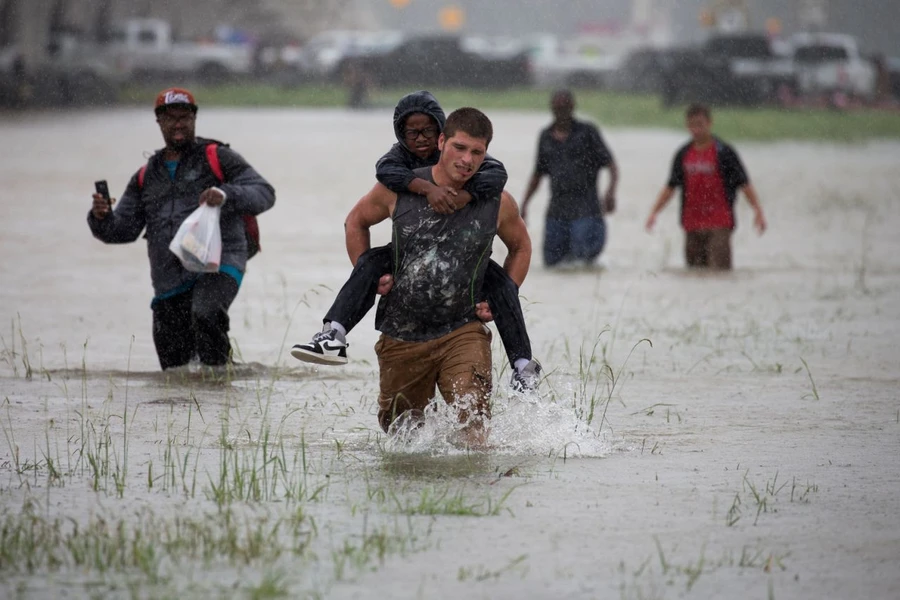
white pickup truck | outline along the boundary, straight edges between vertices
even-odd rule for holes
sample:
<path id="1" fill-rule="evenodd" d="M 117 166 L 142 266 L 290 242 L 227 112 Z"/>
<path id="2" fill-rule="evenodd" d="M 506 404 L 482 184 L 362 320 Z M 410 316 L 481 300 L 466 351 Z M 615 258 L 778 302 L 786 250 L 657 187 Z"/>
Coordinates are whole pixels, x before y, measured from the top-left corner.
<path id="1" fill-rule="evenodd" d="M 204 83 L 213 83 L 231 78 L 236 75 L 250 75 L 254 67 L 254 51 L 251 46 L 234 44 L 174 41 L 171 23 L 160 19 L 131 19 L 121 23 L 115 27 L 108 49 L 119 71 L 132 78 L 184 76 L 195 77 Z"/>
<path id="2" fill-rule="evenodd" d="M 530 44 L 531 67 L 535 84 L 540 87 L 567 87 L 600 89 L 608 86 L 612 77 L 623 62 L 632 47 L 618 40 L 589 35 L 579 36 L 562 42 L 551 36 L 544 35 L 534 39 Z"/>
<path id="3" fill-rule="evenodd" d="M 859 98 L 870 100 L 874 97 L 877 77 L 875 66 L 872 61 L 861 55 L 855 38 L 849 35 L 833 33 L 798 33 L 790 37 L 790 44 L 792 48 L 797 91 L 802 95 L 815 95 L 825 93 L 843 92 Z"/>

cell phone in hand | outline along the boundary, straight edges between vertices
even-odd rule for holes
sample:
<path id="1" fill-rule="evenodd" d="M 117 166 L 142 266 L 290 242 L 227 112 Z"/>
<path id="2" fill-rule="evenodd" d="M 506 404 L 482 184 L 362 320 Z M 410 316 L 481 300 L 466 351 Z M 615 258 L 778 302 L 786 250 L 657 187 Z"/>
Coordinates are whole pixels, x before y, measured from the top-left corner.
<path id="1" fill-rule="evenodd" d="M 95 189 L 96 193 L 106 199 L 111 209 L 112 207 L 108 185 L 106 180 L 95 181 Z"/>

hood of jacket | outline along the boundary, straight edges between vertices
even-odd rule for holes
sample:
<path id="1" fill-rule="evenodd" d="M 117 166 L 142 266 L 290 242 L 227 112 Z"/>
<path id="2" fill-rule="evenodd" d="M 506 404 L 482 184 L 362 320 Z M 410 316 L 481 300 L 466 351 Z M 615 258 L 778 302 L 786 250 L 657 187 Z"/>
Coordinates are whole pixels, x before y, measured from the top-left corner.
<path id="1" fill-rule="evenodd" d="M 406 145 L 403 133 L 406 118 L 415 113 L 423 113 L 433 118 L 437 124 L 439 132 L 443 131 L 446 117 L 444 112 L 435 98 L 430 92 L 424 90 L 411 93 L 401 98 L 394 110 L 393 122 L 395 134 L 398 141 L 403 147 L 410 151 L 412 150 Z"/>

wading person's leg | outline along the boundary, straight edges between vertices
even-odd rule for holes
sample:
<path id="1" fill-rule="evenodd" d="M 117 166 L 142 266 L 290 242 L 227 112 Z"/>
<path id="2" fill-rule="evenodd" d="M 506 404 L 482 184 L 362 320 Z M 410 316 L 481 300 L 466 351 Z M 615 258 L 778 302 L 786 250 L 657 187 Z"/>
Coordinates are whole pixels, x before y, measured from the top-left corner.
<path id="1" fill-rule="evenodd" d="M 708 236 L 706 231 L 689 231 L 685 233 L 685 260 L 688 268 L 702 268 L 708 266 L 707 249 L 707 242 Z"/>
<path id="2" fill-rule="evenodd" d="M 175 296 L 161 300 L 154 301 L 152 305 L 153 318 L 152 330 L 154 342 L 160 365 L 163 370 L 184 365 L 190 361 L 195 352 L 195 341 L 191 319 L 192 290 L 188 290 Z"/>
<path id="3" fill-rule="evenodd" d="M 732 267 L 732 254 L 731 245 L 732 229 L 721 228 L 723 229 L 710 230 L 707 245 L 708 264 L 710 268 L 720 270 L 730 270 Z"/>
<path id="4" fill-rule="evenodd" d="M 576 259 L 589 262 L 593 262 L 601 253 L 605 245 L 606 237 L 605 220 L 601 217 L 587 217 L 572 221 L 571 236 L 572 254 Z"/>
<path id="5" fill-rule="evenodd" d="M 440 368 L 437 381 L 438 387 L 445 401 L 456 408 L 459 422 L 465 426 L 463 431 L 469 433 L 467 442 L 471 444 L 481 444 L 486 442 L 486 425 L 490 418 L 490 396 L 492 388 L 491 343 L 490 330 L 478 321 L 466 325 L 441 338 L 440 356 Z"/>
<path id="6" fill-rule="evenodd" d="M 378 420 L 383 430 L 387 432 L 391 424 L 406 411 L 415 410 L 424 411 L 430 399 L 434 397 L 438 370 L 437 349 L 437 341 L 419 342 L 405 342 L 381 335 L 375 347 L 379 365 L 379 402 Z"/>
<path id="7" fill-rule="evenodd" d="M 552 267 L 560 263 L 570 257 L 570 231 L 569 222 L 556 219 L 546 219 L 545 226 L 543 250 L 543 255 L 545 266 Z"/>
<path id="8" fill-rule="evenodd" d="M 231 361 L 231 347 L 228 335 L 230 324 L 228 310 L 239 290 L 239 285 L 234 278 L 223 273 L 209 273 L 201 276 L 193 288 L 193 300 L 191 308 L 192 323 L 196 341 L 197 352 L 202 363 L 211 366 L 223 365 Z"/>

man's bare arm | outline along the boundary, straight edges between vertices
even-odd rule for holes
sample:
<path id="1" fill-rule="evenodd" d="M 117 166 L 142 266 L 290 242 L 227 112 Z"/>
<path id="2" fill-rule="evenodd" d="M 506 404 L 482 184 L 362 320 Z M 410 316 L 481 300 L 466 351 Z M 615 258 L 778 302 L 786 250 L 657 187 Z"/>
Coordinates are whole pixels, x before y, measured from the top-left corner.
<path id="1" fill-rule="evenodd" d="M 370 228 L 390 217 L 396 203 L 397 195 L 378 182 L 369 192 L 360 199 L 350 212 L 345 221 L 345 240 L 347 252 L 351 262 L 355 266 L 359 256 L 369 249 L 371 244 Z"/>
<path id="2" fill-rule="evenodd" d="M 657 199 L 649 215 L 645 225 L 647 231 L 652 231 L 656 221 L 656 217 L 671 199 L 675 192 L 674 188 L 667 186 L 661 190 Z"/>
<path id="3" fill-rule="evenodd" d="M 610 181 L 604 198 L 605 202 L 604 211 L 608 214 L 612 214 L 616 209 L 616 194 L 619 178 L 619 172 L 617 164 L 614 161 L 609 164 L 610 177 Z"/>
<path id="4" fill-rule="evenodd" d="M 523 199 L 521 217 L 524 221 L 526 217 L 528 205 L 532 197 L 539 187 L 542 175 L 535 171 L 530 179 Z"/>
<path id="5" fill-rule="evenodd" d="M 741 188 L 745 195 L 754 212 L 754 224 L 759 234 L 764 233 L 767 227 L 767 223 L 755 189 L 752 184 L 748 182 Z"/>
<path id="6" fill-rule="evenodd" d="M 529 270 L 532 252 L 532 247 L 526 224 L 520 215 L 517 204 L 511 195 L 504 191 L 502 195 L 498 220 L 497 234 L 508 249 L 508 253 L 504 265 L 504 269 L 517 286 L 521 286 Z"/>

